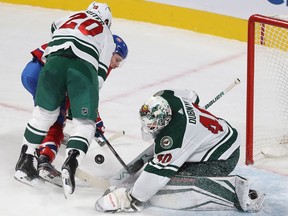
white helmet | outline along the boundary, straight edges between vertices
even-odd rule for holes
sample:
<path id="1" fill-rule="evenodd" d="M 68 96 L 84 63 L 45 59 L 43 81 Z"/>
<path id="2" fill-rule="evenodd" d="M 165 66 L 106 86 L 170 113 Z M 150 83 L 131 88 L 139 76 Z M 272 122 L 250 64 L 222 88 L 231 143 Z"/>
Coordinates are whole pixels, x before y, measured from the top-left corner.
<path id="1" fill-rule="evenodd" d="M 168 125 L 172 118 L 172 111 L 169 104 L 168 103 L 163 97 L 159 96 L 154 96 L 150 98 L 149 98 L 142 106 L 139 112 L 142 126 L 142 129 L 146 130 L 151 133 L 154 133 Z"/>
<path id="2" fill-rule="evenodd" d="M 109 28 L 111 27 L 112 21 L 112 16 L 111 11 L 109 6 L 105 3 L 92 2 L 88 7 L 87 10 L 93 12 L 95 12 L 108 27 Z"/>

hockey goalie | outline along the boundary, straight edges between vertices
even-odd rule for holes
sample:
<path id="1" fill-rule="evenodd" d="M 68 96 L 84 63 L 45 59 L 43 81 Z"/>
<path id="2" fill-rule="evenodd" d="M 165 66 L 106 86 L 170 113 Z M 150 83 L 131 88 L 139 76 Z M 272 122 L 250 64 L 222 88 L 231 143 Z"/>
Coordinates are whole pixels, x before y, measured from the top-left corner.
<path id="1" fill-rule="evenodd" d="M 186 90 L 173 90 L 168 89 L 156 93 L 143 104 L 139 112 L 142 125 L 142 133 L 145 138 L 149 137 L 153 139 L 154 155 L 144 168 L 132 187 L 121 187 L 117 188 L 112 186 L 105 191 L 104 195 L 97 200 L 95 206 L 96 210 L 103 212 L 127 212 L 140 211 L 148 204 L 159 207 L 181 210 L 237 210 L 245 212 L 256 212 L 260 210 L 263 204 L 265 195 L 250 189 L 247 179 L 237 175 L 229 175 L 238 163 L 240 152 L 240 144 L 237 130 L 223 119 L 217 117 L 199 106 L 199 97 L 194 91 Z"/>

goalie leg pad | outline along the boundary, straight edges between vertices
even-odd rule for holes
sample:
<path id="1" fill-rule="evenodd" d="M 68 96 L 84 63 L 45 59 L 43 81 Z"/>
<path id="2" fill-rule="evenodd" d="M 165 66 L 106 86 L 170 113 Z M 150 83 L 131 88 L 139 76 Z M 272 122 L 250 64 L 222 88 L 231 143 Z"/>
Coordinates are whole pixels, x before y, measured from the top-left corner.
<path id="1" fill-rule="evenodd" d="M 181 210 L 210 210 L 214 211 L 233 210 L 235 209 L 234 204 L 236 197 L 233 185 L 235 185 L 235 176 L 223 177 L 203 177 L 181 176 L 176 176 L 170 180 L 170 181 L 163 189 L 159 191 L 150 199 L 150 203 L 154 206 L 165 208 Z"/>
<path id="2" fill-rule="evenodd" d="M 217 177 L 203 177 L 181 176 L 175 176 L 162 190 L 158 191 L 150 200 L 150 203 L 155 206 L 164 208 L 188 210 L 233 210 L 237 209 L 241 211 L 250 212 L 256 212 L 261 209 L 264 201 L 265 195 L 260 194 L 253 190 L 249 189 L 248 181 L 244 178 L 239 176 Z"/>

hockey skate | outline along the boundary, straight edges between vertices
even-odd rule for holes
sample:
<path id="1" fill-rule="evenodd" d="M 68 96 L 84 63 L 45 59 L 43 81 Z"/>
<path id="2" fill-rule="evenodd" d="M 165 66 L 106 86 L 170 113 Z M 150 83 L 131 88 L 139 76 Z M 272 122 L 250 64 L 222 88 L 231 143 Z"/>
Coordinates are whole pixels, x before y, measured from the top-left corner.
<path id="1" fill-rule="evenodd" d="M 80 154 L 79 151 L 74 149 L 75 150 L 71 150 L 68 152 L 68 156 L 64 163 L 62 167 L 62 184 L 65 198 L 67 198 L 67 196 L 72 194 L 74 192 L 75 188 L 75 173 L 78 166 L 77 156 Z"/>
<path id="2" fill-rule="evenodd" d="M 36 168 L 37 160 L 35 156 L 30 154 L 26 154 L 28 147 L 27 145 L 23 145 L 21 151 L 20 156 L 15 168 L 16 171 L 14 175 L 14 178 L 18 181 L 22 183 L 26 184 L 30 186 L 36 187 L 42 185 L 44 182 L 38 175 Z"/>
<path id="3" fill-rule="evenodd" d="M 38 169 L 38 175 L 44 180 L 57 186 L 62 187 L 62 185 L 61 172 L 60 172 L 49 162 L 49 158 L 48 157 L 44 155 L 40 155 L 38 159 L 38 166 L 37 171 Z"/>

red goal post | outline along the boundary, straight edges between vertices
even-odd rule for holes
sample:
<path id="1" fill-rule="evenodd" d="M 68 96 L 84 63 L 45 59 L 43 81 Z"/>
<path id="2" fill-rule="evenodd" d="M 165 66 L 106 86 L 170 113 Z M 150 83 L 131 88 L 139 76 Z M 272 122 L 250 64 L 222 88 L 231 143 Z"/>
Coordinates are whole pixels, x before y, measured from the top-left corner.
<path id="1" fill-rule="evenodd" d="M 253 164 L 258 157 L 264 157 L 273 153 L 274 149 L 285 146 L 277 144 L 288 144 L 288 22 L 284 16 L 266 16 L 255 14 L 250 17 L 248 23 L 247 63 L 247 90 L 246 113 L 246 165 Z M 283 151 L 282 148 L 277 154 L 282 155 Z"/>

